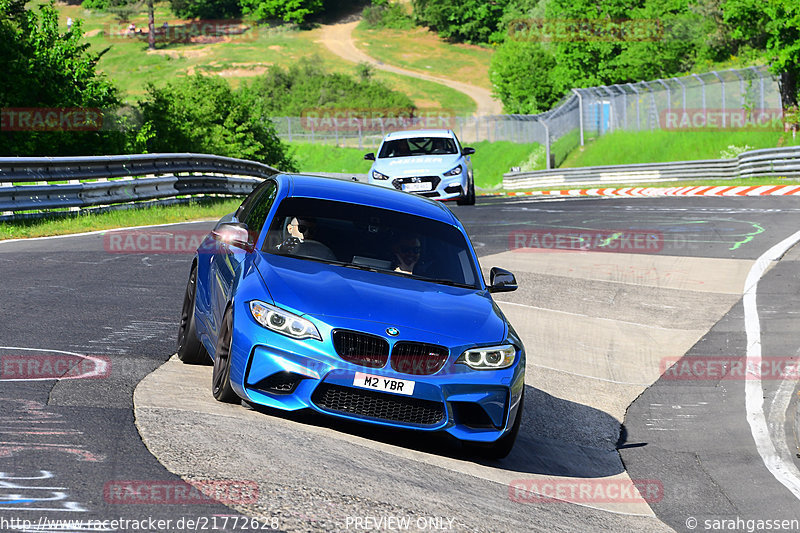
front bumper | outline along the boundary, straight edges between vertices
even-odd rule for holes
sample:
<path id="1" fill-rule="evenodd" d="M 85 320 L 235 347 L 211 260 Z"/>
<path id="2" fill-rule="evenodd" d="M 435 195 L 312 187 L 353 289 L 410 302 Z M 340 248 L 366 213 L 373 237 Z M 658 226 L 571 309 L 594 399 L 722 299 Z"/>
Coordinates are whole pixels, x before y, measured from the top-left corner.
<path id="1" fill-rule="evenodd" d="M 423 176 L 398 176 L 384 180 L 378 180 L 369 176 L 368 183 L 388 188 L 393 188 L 399 190 L 405 190 L 423 196 L 438 200 L 455 200 L 466 196 L 468 189 L 468 179 L 466 173 L 458 176 L 431 175 Z M 413 187 L 429 183 L 430 187 L 426 190 L 406 190 L 409 186 Z"/>
<path id="2" fill-rule="evenodd" d="M 514 365 L 506 369 L 491 371 L 476 371 L 454 361 L 468 346 L 450 346 L 450 356 L 442 369 L 431 375 L 414 375 L 394 371 L 388 362 L 383 368 L 369 368 L 347 362 L 337 355 L 331 339 L 331 330 L 316 322 L 324 341 L 309 340 L 297 341 L 241 320 L 237 320 L 234 326 L 231 378 L 233 388 L 239 395 L 252 403 L 283 410 L 312 409 L 325 415 L 384 426 L 425 431 L 444 431 L 461 440 L 488 443 L 494 442 L 510 430 L 524 385 L 524 351 L 519 351 Z M 355 386 L 356 373 L 415 382 L 412 395 L 370 390 Z M 387 325 L 358 321 L 357 324 L 337 324 L 337 328 L 346 328 L 376 335 L 384 331 Z M 403 340 L 432 342 L 425 332 L 403 328 L 410 332 Z"/>

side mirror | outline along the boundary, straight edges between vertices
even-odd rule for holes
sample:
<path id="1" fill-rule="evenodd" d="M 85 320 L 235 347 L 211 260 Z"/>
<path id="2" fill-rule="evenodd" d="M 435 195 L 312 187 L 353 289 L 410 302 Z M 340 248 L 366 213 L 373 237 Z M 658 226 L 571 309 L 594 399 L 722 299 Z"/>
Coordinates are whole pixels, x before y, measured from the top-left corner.
<path id="1" fill-rule="evenodd" d="M 475 153 L 475 149 L 471 147 L 464 147 L 462 150 L 462 154 L 465 155 L 470 155 Z"/>
<path id="2" fill-rule="evenodd" d="M 364 160 L 376 161 L 375 160 L 375 154 L 371 152 L 364 155 Z"/>
<path id="3" fill-rule="evenodd" d="M 253 252 L 255 243 L 246 225 L 242 223 L 222 223 L 212 233 L 213 238 L 221 243 L 240 248 L 248 252 Z"/>
<path id="4" fill-rule="evenodd" d="M 514 274 L 504 269 L 497 267 L 492 267 L 490 271 L 490 285 L 488 289 L 490 293 L 503 292 L 510 292 L 516 290 L 518 286 Z"/>

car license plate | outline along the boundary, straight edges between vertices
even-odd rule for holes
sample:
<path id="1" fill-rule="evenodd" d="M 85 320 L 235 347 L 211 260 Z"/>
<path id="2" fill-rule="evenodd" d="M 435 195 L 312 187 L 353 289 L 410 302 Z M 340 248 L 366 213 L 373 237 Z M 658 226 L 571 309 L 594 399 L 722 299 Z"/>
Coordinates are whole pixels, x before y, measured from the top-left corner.
<path id="1" fill-rule="evenodd" d="M 357 387 L 406 395 L 412 395 L 415 385 L 415 381 L 389 378 L 357 372 L 353 381 L 353 385 Z"/>
<path id="2" fill-rule="evenodd" d="M 417 182 L 415 183 L 407 183 L 403 184 L 403 190 L 407 192 L 428 191 L 432 189 L 432 184 L 429 182 Z"/>

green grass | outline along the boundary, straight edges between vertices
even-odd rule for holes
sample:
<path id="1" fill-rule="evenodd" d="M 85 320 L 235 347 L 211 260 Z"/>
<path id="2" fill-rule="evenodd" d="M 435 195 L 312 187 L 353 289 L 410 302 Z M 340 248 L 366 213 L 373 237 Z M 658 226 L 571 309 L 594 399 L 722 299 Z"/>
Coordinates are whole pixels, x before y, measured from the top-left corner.
<path id="1" fill-rule="evenodd" d="M 127 38 L 124 31 L 128 23 L 120 23 L 112 14 L 85 9 L 80 6 L 58 4 L 61 25 L 65 25 L 67 16 L 83 20 L 83 30 L 92 50 L 103 54 L 97 68 L 109 76 L 120 89 L 128 102 L 133 103 L 145 94 L 145 85 L 150 81 L 160 86 L 172 79 L 198 72 L 224 76 L 235 89 L 244 81 L 263 72 L 271 65 L 290 66 L 303 57 L 317 56 L 329 71 L 355 74 L 356 65 L 338 57 L 318 42 L 321 29 L 301 30 L 288 26 L 269 27 L 250 24 L 252 28 L 243 34 L 221 42 L 199 43 L 156 43 L 156 51 L 148 51 L 146 38 Z M 418 107 L 450 109 L 459 114 L 473 114 L 477 108 L 475 102 L 466 95 L 443 85 L 386 72 L 376 71 L 374 77 L 393 89 L 408 95 Z M 169 3 L 156 3 L 155 21 L 158 28 L 165 20 L 174 28 L 187 22 L 175 16 L 169 8 Z M 146 12 L 144 8 L 129 19 L 139 28 L 147 28 Z"/>
<path id="2" fill-rule="evenodd" d="M 537 144 L 517 144 L 509 142 L 495 142 L 483 141 L 469 144 L 476 149 L 476 153 L 471 156 L 476 186 L 482 189 L 495 189 L 502 183 L 502 176 L 513 166 L 524 166 L 534 152 L 542 148 Z M 329 172 L 367 174 L 372 163 L 363 159 L 363 155 L 373 149 L 367 147 L 363 149 L 304 143 L 288 143 L 291 147 L 300 172 Z"/>
<path id="3" fill-rule="evenodd" d="M 213 220 L 233 211 L 241 204 L 241 198 L 206 200 L 189 204 L 170 206 L 157 206 L 139 209 L 119 210 L 93 214 L 84 214 L 54 218 L 35 219 L 0 223 L 0 240 L 9 239 L 60 235 L 115 228 L 163 224 L 206 219 Z"/>
<path id="4" fill-rule="evenodd" d="M 771 148 L 779 146 L 782 138 L 784 145 L 800 144 L 800 139 L 793 141 L 790 134 L 775 132 L 731 131 L 727 132 L 682 131 L 666 131 L 658 130 L 640 132 L 620 131 L 609 133 L 587 143 L 583 150 L 577 149 L 570 153 L 561 166 L 566 167 L 578 167 L 695 160 L 721 158 L 721 152 L 728 150 L 731 145 L 741 148 L 748 146 L 752 149 Z"/>
<path id="5" fill-rule="evenodd" d="M 416 28 L 409 30 L 379 29 L 367 29 L 362 21 L 353 33 L 354 41 L 358 48 L 372 57 L 390 65 L 439 77 L 460 81 L 488 89 L 492 88 L 489 78 L 488 71 L 493 51 L 489 47 L 473 45 L 448 43 L 426 28 Z"/>

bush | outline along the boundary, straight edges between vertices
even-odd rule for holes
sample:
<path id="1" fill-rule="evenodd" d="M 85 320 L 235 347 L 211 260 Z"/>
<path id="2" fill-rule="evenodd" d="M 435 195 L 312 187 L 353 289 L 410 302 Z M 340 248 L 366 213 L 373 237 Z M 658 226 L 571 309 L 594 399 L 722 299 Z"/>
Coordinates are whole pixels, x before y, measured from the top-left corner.
<path id="1" fill-rule="evenodd" d="M 276 167 L 283 171 L 295 171 L 295 163 L 286 153 L 287 148 L 279 139 L 269 118 L 259 113 L 259 109 L 246 93 L 232 91 L 227 82 L 220 77 L 196 75 L 160 88 L 153 85 L 148 85 L 146 98 L 140 102 L 144 127 L 149 132 L 146 136 L 146 147 L 148 152 L 185 152 L 206 153 L 259 161 Z"/>
<path id="2" fill-rule="evenodd" d="M 372 80 L 368 70 L 359 67 L 359 78 L 339 73 L 329 73 L 322 68 L 318 59 L 311 58 L 299 62 L 286 69 L 274 65 L 263 75 L 255 79 L 242 89 L 265 116 L 300 116 L 323 109 L 381 109 L 402 110 L 410 115 L 415 109 L 413 102 L 404 94 L 394 91 L 378 81 Z"/>
<path id="3" fill-rule="evenodd" d="M 364 8 L 362 16 L 366 26 L 373 29 L 381 28 L 394 29 L 408 29 L 414 26 L 413 18 L 407 13 L 401 4 L 387 0 L 373 0 L 371 5 Z"/>
<path id="4" fill-rule="evenodd" d="M 505 8 L 510 0 L 412 0 L 415 21 L 421 25 L 427 26 L 447 40 L 461 42 L 487 43 L 491 35 L 497 31 Z"/>

